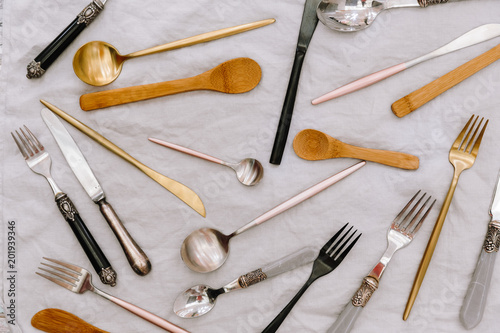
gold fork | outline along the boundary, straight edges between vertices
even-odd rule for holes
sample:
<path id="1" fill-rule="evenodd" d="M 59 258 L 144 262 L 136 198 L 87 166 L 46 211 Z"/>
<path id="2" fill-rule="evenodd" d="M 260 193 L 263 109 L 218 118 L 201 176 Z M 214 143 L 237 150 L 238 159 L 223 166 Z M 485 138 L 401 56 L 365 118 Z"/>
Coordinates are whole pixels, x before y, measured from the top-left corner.
<path id="1" fill-rule="evenodd" d="M 468 122 L 460 133 L 450 149 L 449 160 L 454 168 L 453 178 L 449 189 L 424 253 L 417 272 L 415 278 L 403 316 L 403 320 L 407 319 L 413 306 L 431 260 L 434 251 L 443 225 L 457 185 L 460 175 L 463 171 L 472 167 L 477 156 L 480 144 L 489 120 L 487 120 L 479 133 L 484 118 L 482 118 L 476 126 L 479 116 L 472 115 Z"/>

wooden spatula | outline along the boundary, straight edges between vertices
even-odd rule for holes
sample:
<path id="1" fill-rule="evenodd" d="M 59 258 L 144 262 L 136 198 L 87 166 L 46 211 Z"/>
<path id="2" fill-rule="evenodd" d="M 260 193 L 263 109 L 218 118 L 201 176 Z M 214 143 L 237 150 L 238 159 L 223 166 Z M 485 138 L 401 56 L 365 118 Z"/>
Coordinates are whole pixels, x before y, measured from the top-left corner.
<path id="1" fill-rule="evenodd" d="M 495 47 L 439 78 L 406 96 L 393 103 L 391 108 L 394 114 L 400 118 L 414 111 L 436 97 L 494 62 L 500 58 L 500 44 Z"/>
<path id="2" fill-rule="evenodd" d="M 334 158 L 345 157 L 361 159 L 379 163 L 403 169 L 418 169 L 419 165 L 419 161 L 418 157 L 409 154 L 391 151 L 374 149 L 363 148 L 347 144 L 340 141 L 320 131 L 311 129 L 307 129 L 298 133 L 295 138 L 293 144 L 294 150 L 299 157 L 308 160 L 320 160 Z"/>
<path id="3" fill-rule="evenodd" d="M 34 315 L 31 321 L 32 326 L 43 331 L 53 333 L 109 333 L 105 331 L 95 327 L 76 316 L 68 312 L 59 309 L 49 308 L 50 309 L 45 309 L 38 312 Z"/>

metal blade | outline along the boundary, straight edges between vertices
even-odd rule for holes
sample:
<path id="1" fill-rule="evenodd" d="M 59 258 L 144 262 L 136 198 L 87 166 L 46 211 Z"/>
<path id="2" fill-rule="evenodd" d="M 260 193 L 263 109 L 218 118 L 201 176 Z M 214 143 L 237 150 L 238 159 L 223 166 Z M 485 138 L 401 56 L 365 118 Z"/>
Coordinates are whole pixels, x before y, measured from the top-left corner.
<path id="1" fill-rule="evenodd" d="M 500 220 L 500 185 L 499 187 L 500 181 L 500 172 L 499 175 L 497 179 L 497 183 L 495 189 L 489 213 L 492 218 L 492 220 Z"/>
<path id="2" fill-rule="evenodd" d="M 77 178 L 91 199 L 96 203 L 105 197 L 104 193 L 101 187 L 86 160 L 74 140 L 58 118 L 47 108 L 43 108 L 41 111 L 41 116 L 55 139 L 69 165 Z"/>

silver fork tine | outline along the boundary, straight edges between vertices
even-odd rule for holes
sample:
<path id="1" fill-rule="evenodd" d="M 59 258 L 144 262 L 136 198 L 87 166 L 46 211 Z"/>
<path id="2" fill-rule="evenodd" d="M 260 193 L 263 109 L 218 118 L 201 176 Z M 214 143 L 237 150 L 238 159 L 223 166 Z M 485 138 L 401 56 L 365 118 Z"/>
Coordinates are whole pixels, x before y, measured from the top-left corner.
<path id="1" fill-rule="evenodd" d="M 401 228 L 399 229 L 405 230 L 407 229 L 409 224 L 411 224 L 411 220 L 407 226 L 406 222 L 410 219 L 414 212 L 421 202 L 426 195 L 426 193 L 424 193 L 420 198 L 413 206 L 403 219 L 401 219 L 401 221 L 396 223 L 396 227 Z M 421 192 L 420 190 L 416 193 L 418 194 Z M 414 199 L 410 200 L 413 201 L 413 200 Z"/>
<path id="2" fill-rule="evenodd" d="M 41 264 L 46 266 L 63 273 L 72 277 L 75 279 L 78 279 L 82 274 L 77 273 L 63 268 L 48 264 L 42 262 Z"/>
<path id="3" fill-rule="evenodd" d="M 27 153 L 24 148 L 14 134 L 11 131 L 11 136 L 12 136 L 15 142 L 18 147 L 18 148 L 22 154 L 24 158 L 24 159 L 28 159 L 29 157 Z M 17 132 L 16 133 L 17 135 Z"/>
<path id="4" fill-rule="evenodd" d="M 392 223 L 391 227 L 396 225 L 400 218 L 405 212 L 406 211 L 413 201 L 421 191 L 420 189 L 410 200 L 406 205 L 395 218 Z"/>
<path id="5" fill-rule="evenodd" d="M 24 148 L 23 151 L 24 149 L 25 154 L 22 155 L 25 155 L 25 159 L 27 159 L 32 156 L 34 155 L 34 153 L 33 151 L 21 134 L 16 130 L 17 131 L 15 131 L 21 143 Z"/>
<path id="6" fill-rule="evenodd" d="M 477 156 L 478 151 L 486 128 L 488 124 L 489 120 L 487 119 L 472 149 L 471 152 L 472 155 Z"/>
<path id="7" fill-rule="evenodd" d="M 434 200 L 422 217 L 420 220 L 413 229 L 413 230 L 410 231 L 413 237 L 416 233 L 420 228 L 423 223 L 423 222 L 433 207 L 436 201 L 437 200 Z M 430 196 L 429 198 L 424 205 L 425 206 L 430 199 L 432 198 Z M 425 207 L 422 207 L 421 209 L 422 210 Z"/>
<path id="8" fill-rule="evenodd" d="M 43 145 L 39 142 L 35 135 L 29 130 L 25 124 L 24 127 L 25 129 L 28 133 L 30 138 L 34 143 L 39 150 L 44 150 L 44 149 Z"/>
<path id="9" fill-rule="evenodd" d="M 71 291 L 73 291 L 74 287 L 68 283 L 67 283 L 55 278 L 42 273 L 36 272 L 36 274 L 49 280 Z"/>
<path id="10" fill-rule="evenodd" d="M 72 270 L 76 272 L 80 273 L 82 272 L 82 268 L 78 266 L 65 262 L 49 258 L 43 257 L 43 259 L 47 260 Z"/>
<path id="11" fill-rule="evenodd" d="M 75 286 L 75 283 L 78 282 L 78 279 L 75 279 L 60 273 L 50 270 L 46 269 L 42 267 L 38 267 L 39 270 L 44 271 L 65 281 Z"/>
<path id="12" fill-rule="evenodd" d="M 20 128 L 20 131 L 23 135 L 31 151 L 35 154 L 39 152 L 38 148 L 34 143 L 29 135 L 28 136 L 22 128 Z M 27 128 L 26 125 L 25 128 Z"/>

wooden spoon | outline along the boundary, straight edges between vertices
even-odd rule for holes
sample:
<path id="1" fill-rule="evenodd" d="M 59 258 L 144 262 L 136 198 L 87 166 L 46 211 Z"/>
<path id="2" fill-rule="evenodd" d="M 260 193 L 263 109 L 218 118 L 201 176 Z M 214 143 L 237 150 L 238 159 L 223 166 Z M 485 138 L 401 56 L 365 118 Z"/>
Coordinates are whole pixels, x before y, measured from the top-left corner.
<path id="1" fill-rule="evenodd" d="M 418 169 L 419 165 L 419 160 L 416 156 L 408 154 L 391 151 L 363 148 L 344 143 L 322 132 L 311 129 L 307 129 L 298 133 L 295 137 L 293 143 L 294 150 L 299 157 L 308 160 L 319 160 L 342 157 L 347 157 L 361 159 L 379 163 L 404 169 Z"/>
<path id="2" fill-rule="evenodd" d="M 42 331 L 54 333 L 109 333 L 105 331 L 95 327 L 76 316 L 68 312 L 58 309 L 51 308 L 49 309 L 45 309 L 40 311 L 34 315 L 31 321 L 32 326 Z"/>
<path id="3" fill-rule="evenodd" d="M 226 93 L 234 94 L 247 92 L 255 88 L 260 81 L 262 74 L 260 66 L 253 60 L 249 58 L 237 58 L 225 62 L 206 72 L 193 77 L 171 81 L 157 83 L 110 90 L 82 95 L 80 99 L 80 105 L 83 110 L 86 111 L 143 100 L 196 90 L 211 90 Z"/>

